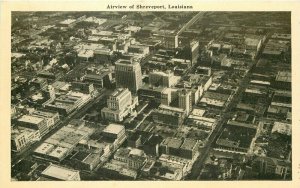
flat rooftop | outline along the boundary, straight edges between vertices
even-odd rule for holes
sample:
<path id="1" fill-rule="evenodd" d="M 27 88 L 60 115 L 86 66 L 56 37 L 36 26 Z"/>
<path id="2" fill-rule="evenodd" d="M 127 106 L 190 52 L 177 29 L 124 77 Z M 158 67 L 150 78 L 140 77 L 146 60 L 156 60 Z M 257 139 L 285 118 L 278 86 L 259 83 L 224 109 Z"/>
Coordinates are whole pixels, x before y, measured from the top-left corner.
<path id="1" fill-rule="evenodd" d="M 227 101 L 230 95 L 220 93 L 207 91 L 204 95 L 203 98 L 208 98 L 217 100 L 226 101 Z"/>
<path id="2" fill-rule="evenodd" d="M 193 139 L 190 139 L 186 138 L 180 148 L 188 150 L 190 150 L 194 149 L 195 145 L 196 147 L 197 141 Z"/>
<path id="3" fill-rule="evenodd" d="M 50 154 L 49 152 L 49 156 L 51 156 L 55 158 L 61 159 L 62 158 L 68 153 L 69 149 L 70 148 L 66 148 L 58 146 L 59 147 L 56 147 Z"/>
<path id="4" fill-rule="evenodd" d="M 56 101 L 67 102 L 65 103 L 70 102 L 75 102 L 81 99 L 79 98 L 81 97 L 70 95 L 63 95 L 61 96 L 57 98 L 56 97 Z"/>
<path id="5" fill-rule="evenodd" d="M 123 88 L 119 88 L 115 90 L 111 95 L 111 96 L 115 97 L 120 96 L 126 94 L 124 93 L 130 91 L 126 88 L 127 89 Z"/>
<path id="6" fill-rule="evenodd" d="M 116 151 L 115 156 L 119 156 L 126 157 L 129 155 L 130 151 L 130 149 L 128 148 L 120 148 Z"/>
<path id="7" fill-rule="evenodd" d="M 103 30 L 100 31 L 96 30 L 92 30 L 92 35 L 102 35 L 103 36 L 108 35 L 106 36 L 111 35 L 114 33 L 111 31 L 103 31 L 105 30 L 101 31 Z"/>
<path id="8" fill-rule="evenodd" d="M 247 38 L 249 37 L 245 38 L 245 44 L 251 46 L 257 46 L 259 44 L 260 40 L 261 39 L 253 38 Z"/>
<path id="9" fill-rule="evenodd" d="M 251 80 L 250 83 L 255 84 L 268 85 L 272 84 L 268 81 L 255 80 Z"/>
<path id="10" fill-rule="evenodd" d="M 138 64 L 137 62 L 129 60 L 123 59 L 119 59 L 116 63 L 115 61 L 115 65 L 117 65 L 130 66 Z"/>
<path id="11" fill-rule="evenodd" d="M 18 119 L 19 122 L 24 122 L 34 124 L 38 124 L 44 120 L 44 118 L 37 117 L 35 116 L 25 115 Z"/>
<path id="12" fill-rule="evenodd" d="M 149 84 L 145 84 L 139 89 L 142 91 L 151 91 L 160 92 L 167 93 L 167 89 L 171 89 L 172 88 L 167 88 L 159 86 L 160 87 L 155 87 L 149 85 Z"/>
<path id="13" fill-rule="evenodd" d="M 132 177 L 136 177 L 137 173 L 137 172 L 128 168 L 123 167 L 112 163 L 110 162 L 111 163 L 106 163 L 103 167 L 103 168 L 112 170 L 113 171 L 119 172 L 119 174 L 128 176 Z"/>
<path id="14" fill-rule="evenodd" d="M 174 138 L 170 137 L 167 138 L 161 143 L 168 146 L 169 147 L 175 148 L 179 148 L 182 144 L 182 140 L 178 138 Z"/>
<path id="15" fill-rule="evenodd" d="M 46 154 L 52 151 L 53 151 L 53 150 L 55 146 L 53 144 L 47 143 L 43 143 L 33 152 L 41 154 Z"/>
<path id="16" fill-rule="evenodd" d="M 107 126 L 103 131 L 104 132 L 114 134 L 119 134 L 123 129 L 124 131 L 124 127 L 123 125 L 115 124 L 111 124 Z"/>
<path id="17" fill-rule="evenodd" d="M 175 107 L 173 107 L 161 104 L 159 107 L 159 109 L 163 110 L 167 110 L 175 112 L 184 113 L 185 111 L 183 109 Z"/>
<path id="18" fill-rule="evenodd" d="M 63 24 L 68 25 L 76 21 L 75 19 L 67 19 L 65 20 L 60 22 L 60 24 Z"/>
<path id="19" fill-rule="evenodd" d="M 291 72 L 283 71 L 279 71 L 276 77 L 276 81 L 289 82 L 291 82 Z"/>
<path id="20" fill-rule="evenodd" d="M 201 109 L 193 109 L 192 113 L 191 114 L 195 116 L 201 116 L 199 117 L 203 116 L 206 111 L 207 110 Z"/>
<path id="21" fill-rule="evenodd" d="M 89 49 L 82 49 L 84 50 L 80 50 L 78 53 L 78 57 L 89 58 L 94 56 L 94 51 Z"/>
<path id="22" fill-rule="evenodd" d="M 205 122 L 214 123 L 215 123 L 216 119 L 212 118 L 205 117 L 197 116 L 191 114 L 191 115 L 188 116 L 189 119 L 192 119 Z"/>
<path id="23" fill-rule="evenodd" d="M 94 161 L 100 158 L 99 154 L 92 153 L 88 155 L 82 162 L 84 162 L 86 164 L 93 164 Z"/>
<path id="24" fill-rule="evenodd" d="M 60 89 L 66 86 L 67 85 L 69 84 L 66 82 L 59 81 L 55 81 L 52 85 L 52 87 L 57 88 L 55 89 Z"/>
<path id="25" fill-rule="evenodd" d="M 274 122 L 274 125 L 272 129 L 272 133 L 277 132 L 282 134 L 291 135 L 292 131 L 292 125 L 290 123 L 278 122 Z"/>
<path id="26" fill-rule="evenodd" d="M 81 161 L 85 160 L 90 154 L 91 153 L 80 151 L 78 152 L 73 156 L 72 155 L 72 159 L 75 159 Z"/>
<path id="27" fill-rule="evenodd" d="M 80 172 L 77 170 L 69 169 L 64 167 L 52 164 L 51 164 L 41 173 L 44 175 L 58 179 L 63 180 L 72 180 L 74 176 L 75 176 Z"/>
<path id="28" fill-rule="evenodd" d="M 50 118 L 58 114 L 56 113 L 58 112 L 49 112 L 37 110 L 35 111 L 31 114 L 38 116 L 48 118 Z"/>
<path id="29" fill-rule="evenodd" d="M 110 55 L 112 55 L 112 51 L 110 49 L 106 48 L 97 48 L 94 52 L 94 54 Z"/>
<path id="30" fill-rule="evenodd" d="M 155 75 L 166 76 L 171 77 L 169 76 L 174 76 L 173 72 L 169 72 L 159 71 L 154 71 L 148 74 L 151 75 Z"/>

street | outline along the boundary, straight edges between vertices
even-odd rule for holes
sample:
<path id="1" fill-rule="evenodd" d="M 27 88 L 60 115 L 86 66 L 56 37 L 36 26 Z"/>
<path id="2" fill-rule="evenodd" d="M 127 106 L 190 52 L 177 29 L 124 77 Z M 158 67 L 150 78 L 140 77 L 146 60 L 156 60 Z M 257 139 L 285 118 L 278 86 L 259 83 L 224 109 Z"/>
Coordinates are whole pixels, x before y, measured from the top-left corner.
<path id="1" fill-rule="evenodd" d="M 222 129 L 222 125 L 228 121 L 231 117 L 230 113 L 239 101 L 241 97 L 241 94 L 244 92 L 248 85 L 250 81 L 250 77 L 252 73 L 253 69 L 253 68 L 257 63 L 258 62 L 260 53 L 258 51 L 258 57 L 254 61 L 252 65 L 240 84 L 239 88 L 238 89 L 232 98 L 232 100 L 226 105 L 216 126 L 209 138 L 207 143 L 205 147 L 201 149 L 201 151 L 200 155 L 194 164 L 191 173 L 185 178 L 188 180 L 195 180 L 195 179 L 199 180 L 200 176 L 200 173 L 204 165 L 204 163 L 209 154 L 212 149 L 212 144 L 215 142 L 216 138 L 220 133 Z M 264 44 L 260 51 L 261 52 L 264 46 Z"/>
<path id="2" fill-rule="evenodd" d="M 42 143 L 48 138 L 51 136 L 61 128 L 64 126 L 68 125 L 69 122 L 74 119 L 78 119 L 85 114 L 87 110 L 93 106 L 94 104 L 98 102 L 106 96 L 111 92 L 110 90 L 102 89 L 101 93 L 95 98 L 90 101 L 80 109 L 78 109 L 69 115 L 62 121 L 59 122 L 57 126 L 44 136 L 41 140 L 34 143 L 31 146 L 21 153 L 14 155 L 11 156 L 11 163 L 13 167 L 18 161 L 19 161 L 26 158 L 30 155 L 31 155 L 34 150 Z"/>

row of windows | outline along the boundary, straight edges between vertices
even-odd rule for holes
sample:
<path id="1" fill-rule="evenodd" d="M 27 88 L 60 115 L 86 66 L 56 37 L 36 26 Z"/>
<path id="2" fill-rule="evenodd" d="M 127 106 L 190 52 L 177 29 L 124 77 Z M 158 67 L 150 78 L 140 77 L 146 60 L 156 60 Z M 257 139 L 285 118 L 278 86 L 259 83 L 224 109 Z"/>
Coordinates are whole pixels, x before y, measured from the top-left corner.
<path id="1" fill-rule="evenodd" d="M 25 145 L 26 143 L 25 137 L 23 136 L 19 139 L 18 140 L 18 144 L 21 146 Z"/>
<path id="2" fill-rule="evenodd" d="M 116 69 L 116 71 L 126 71 L 130 72 L 133 71 L 133 68 L 129 67 L 121 67 L 117 66 Z"/>

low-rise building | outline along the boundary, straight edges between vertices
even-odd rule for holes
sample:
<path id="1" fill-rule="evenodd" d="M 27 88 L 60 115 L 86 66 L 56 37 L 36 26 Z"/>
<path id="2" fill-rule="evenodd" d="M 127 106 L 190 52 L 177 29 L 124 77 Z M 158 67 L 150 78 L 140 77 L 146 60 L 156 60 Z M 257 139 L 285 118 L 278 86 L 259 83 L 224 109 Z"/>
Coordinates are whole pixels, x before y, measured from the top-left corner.
<path id="1" fill-rule="evenodd" d="M 128 46 L 128 53 L 132 53 L 143 54 L 141 55 L 145 56 L 149 54 L 149 46 L 139 45 L 132 45 Z"/>
<path id="2" fill-rule="evenodd" d="M 93 170 L 100 162 L 100 158 L 102 156 L 98 154 L 100 153 L 95 153 L 83 152 L 79 151 L 70 158 L 74 163 L 73 163 L 76 169 L 77 168 L 81 170 Z"/>
<path id="3" fill-rule="evenodd" d="M 114 159 L 121 161 L 126 163 L 128 168 L 135 169 L 139 169 L 144 165 L 147 160 L 147 159 L 143 151 L 138 149 L 137 149 L 119 148 L 114 155 Z"/>
<path id="4" fill-rule="evenodd" d="M 128 144 L 128 147 L 134 148 L 138 148 L 142 147 L 147 140 L 152 136 L 152 134 L 148 132 L 142 131 L 137 130 L 137 131 L 129 135 L 127 140 Z"/>
<path id="5" fill-rule="evenodd" d="M 256 127 L 251 125 L 234 121 L 230 121 L 224 127 L 222 132 L 216 141 L 216 145 L 214 149 L 217 150 L 233 153 L 246 154 L 249 150 L 253 141 L 254 137 L 256 133 Z"/>
<path id="6" fill-rule="evenodd" d="M 291 118 L 292 105 L 291 102 L 291 92 L 289 91 L 282 91 L 276 90 L 278 91 L 275 91 L 270 105 L 268 108 L 267 113 L 267 117 L 274 119 L 281 120 L 290 120 Z"/>
<path id="7" fill-rule="evenodd" d="M 199 148 L 199 144 L 197 140 L 186 138 L 183 142 L 181 146 L 180 147 L 179 157 L 185 158 L 188 159 L 193 160 L 197 154 Z"/>
<path id="8" fill-rule="evenodd" d="M 94 91 L 94 87 L 93 84 L 84 83 L 80 82 L 72 82 L 71 89 L 72 91 L 77 92 L 83 93 L 86 94 L 90 94 Z"/>
<path id="9" fill-rule="evenodd" d="M 40 134 L 39 130 L 31 129 L 22 127 L 18 127 L 18 128 L 12 130 L 11 133 L 11 147 L 12 151 L 16 151 L 17 152 L 21 151 L 28 146 L 34 142 L 40 140 Z"/>
<path id="10" fill-rule="evenodd" d="M 281 134 L 290 135 L 291 135 L 292 131 L 292 125 L 290 123 L 278 122 L 274 122 L 274 125 L 271 132 L 273 133 L 276 132 Z"/>
<path id="11" fill-rule="evenodd" d="M 163 141 L 163 137 L 159 135 L 153 135 L 147 139 L 144 144 L 142 148 L 143 148 L 144 152 L 148 155 L 155 156 L 159 156 L 160 152 L 159 154 L 159 146 L 162 141 Z"/>
<path id="12" fill-rule="evenodd" d="M 157 109 L 153 110 L 152 115 L 154 122 L 172 126 L 178 126 L 182 125 L 185 115 L 185 110 L 181 109 L 182 108 L 171 107 L 163 105 L 160 105 L 159 109 Z"/>
<path id="13" fill-rule="evenodd" d="M 38 179 L 38 181 L 52 180 L 61 181 L 80 181 L 80 177 L 79 170 L 70 169 L 68 168 L 53 164 L 50 164 L 41 174 L 41 178 Z"/>
<path id="14" fill-rule="evenodd" d="M 30 81 L 29 82 L 30 87 L 34 89 L 44 89 L 46 88 L 48 84 L 46 79 L 44 78 L 36 78 Z"/>
<path id="15" fill-rule="evenodd" d="M 258 157 L 253 161 L 252 168 L 253 170 L 259 172 L 259 174 L 264 175 L 274 175 L 278 176 L 282 179 L 287 179 L 291 177 L 291 163 L 285 162 L 286 161 L 277 160 L 273 158 L 265 157 Z"/>
<path id="16" fill-rule="evenodd" d="M 60 22 L 59 22 L 58 26 L 63 27 L 72 27 L 77 23 L 76 19 L 67 19 L 65 20 L 64 20 Z"/>
<path id="17" fill-rule="evenodd" d="M 219 93 L 215 92 L 207 91 L 209 92 L 205 92 L 205 93 L 201 99 L 200 102 L 203 103 L 207 104 L 209 106 L 213 106 L 221 108 L 224 107 L 227 102 L 228 102 L 230 95 L 226 94 Z"/>
<path id="18" fill-rule="evenodd" d="M 113 51 L 111 49 L 103 48 L 99 48 L 94 51 L 94 58 L 96 63 L 106 64 L 108 63 L 112 63 Z"/>
<path id="19" fill-rule="evenodd" d="M 69 154 L 73 151 L 76 146 L 81 140 L 86 139 L 92 134 L 94 130 L 90 128 L 83 126 L 77 126 L 69 124 L 68 126 L 65 126 L 60 129 L 54 134 L 48 138 L 38 147 L 34 150 L 34 156 L 40 158 L 51 161 L 58 162 L 63 160 Z"/>
<path id="20" fill-rule="evenodd" d="M 25 127 L 31 129 L 38 130 L 40 133 L 41 137 L 42 137 L 49 132 L 49 128 L 48 128 L 46 119 L 42 117 L 38 117 L 30 115 L 23 115 L 22 117 L 18 119 L 18 126 L 23 127 Z"/>
<path id="21" fill-rule="evenodd" d="M 197 140 L 187 138 L 185 139 L 170 137 L 169 137 L 164 140 L 163 141 L 160 146 L 160 150 L 162 154 L 172 155 L 175 156 L 191 160 L 193 160 L 196 155 L 197 151 L 198 153 L 199 144 Z"/>
<path id="22" fill-rule="evenodd" d="M 111 124 L 107 126 L 103 131 L 103 135 L 107 137 L 115 139 L 120 138 L 123 136 L 124 136 L 125 132 L 125 127 L 123 125 L 115 124 Z"/>
<path id="23" fill-rule="evenodd" d="M 13 166 L 12 167 L 12 171 L 11 173 L 12 177 L 16 177 L 19 180 L 23 181 L 25 179 L 21 178 L 25 176 L 24 175 L 28 177 L 32 176 L 34 172 L 37 168 L 38 166 L 37 162 L 32 161 L 24 159 L 23 159 L 19 161 Z"/>
<path id="24" fill-rule="evenodd" d="M 188 116 L 187 121 L 187 125 L 189 125 L 205 131 L 210 131 L 214 129 L 216 124 L 216 119 L 212 118 L 204 117 L 196 115 L 191 114 L 191 115 Z"/>
<path id="25" fill-rule="evenodd" d="M 150 174 L 156 178 L 156 179 L 167 180 L 171 180 L 176 181 L 181 180 L 186 172 L 188 162 L 173 156 L 162 154 L 158 161 L 153 164 L 155 165 L 151 165 Z"/>
<path id="26" fill-rule="evenodd" d="M 279 71 L 277 75 L 276 76 L 274 84 L 273 84 L 276 89 L 287 90 L 291 91 L 291 71 Z"/>
<path id="27" fill-rule="evenodd" d="M 99 74 L 87 74 L 83 77 L 83 81 L 85 82 L 94 84 L 96 87 L 105 88 L 103 87 L 108 88 L 110 88 L 112 83 L 112 73 L 110 71 L 106 71 L 108 72 L 104 72 Z"/>
<path id="28" fill-rule="evenodd" d="M 159 103 L 163 100 L 166 102 L 164 103 L 169 103 L 166 101 L 170 101 L 168 99 L 168 93 L 164 91 L 167 89 L 163 87 L 156 87 L 144 84 L 138 91 L 138 95 L 140 99 L 152 101 L 158 103 Z"/>
<path id="29" fill-rule="evenodd" d="M 125 127 L 123 125 L 115 124 L 110 124 L 103 130 L 102 135 L 104 140 L 109 139 L 107 140 L 112 140 L 112 141 L 114 148 L 116 148 L 120 146 L 125 140 L 127 137 L 126 133 L 125 132 Z"/>
<path id="30" fill-rule="evenodd" d="M 211 76 L 211 68 L 210 67 L 198 66 L 197 68 L 197 72 L 198 74 L 207 76 Z"/>
<path id="31" fill-rule="evenodd" d="M 91 99 L 91 95 L 77 92 L 72 92 L 72 91 L 64 95 L 62 95 L 58 97 L 53 100 L 50 100 L 44 103 L 43 106 L 47 109 L 54 111 L 56 111 L 61 115 L 67 115 L 74 111 L 75 110 L 80 108 L 85 104 Z"/>
<path id="32" fill-rule="evenodd" d="M 137 178 L 137 174 L 136 170 L 130 169 L 123 166 L 118 165 L 110 162 L 106 163 L 100 168 L 100 174 L 104 176 L 109 178 L 114 179 L 121 180 L 119 179 L 126 180 L 133 180 Z"/>
<path id="33" fill-rule="evenodd" d="M 57 112 L 53 112 L 42 110 L 35 110 L 32 114 L 32 116 L 43 118 L 47 119 L 46 120 L 47 127 L 50 129 L 53 129 L 57 123 L 60 119 L 59 117 L 59 113 Z"/>
<path id="34" fill-rule="evenodd" d="M 104 140 L 100 138 L 99 140 L 88 139 L 84 139 L 80 140 L 77 146 L 79 148 L 84 148 L 84 150 L 87 150 L 92 153 L 97 153 L 97 155 L 102 156 L 108 156 L 113 149 L 114 149 L 113 142 L 111 143 L 112 142 L 102 141 Z"/>
<path id="35" fill-rule="evenodd" d="M 169 71 L 165 73 L 165 72 L 158 71 L 154 71 L 150 73 L 149 74 L 149 83 L 154 86 L 171 87 L 177 84 L 180 78 L 179 76 L 174 76 L 174 73 L 173 73 Z"/>

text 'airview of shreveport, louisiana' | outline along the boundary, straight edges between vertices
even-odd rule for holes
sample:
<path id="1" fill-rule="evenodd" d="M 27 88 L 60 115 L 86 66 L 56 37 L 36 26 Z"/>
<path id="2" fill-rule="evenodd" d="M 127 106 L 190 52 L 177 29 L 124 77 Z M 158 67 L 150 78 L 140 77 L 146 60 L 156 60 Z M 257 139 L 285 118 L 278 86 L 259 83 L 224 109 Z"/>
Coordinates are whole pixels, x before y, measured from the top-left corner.
<path id="1" fill-rule="evenodd" d="M 65 181 L 154 180 L 291 180 L 292 171 L 291 142 L 291 12 L 285 12 L 87 12 L 12 12 L 11 41 L 11 181 L 18 181 Z"/>

